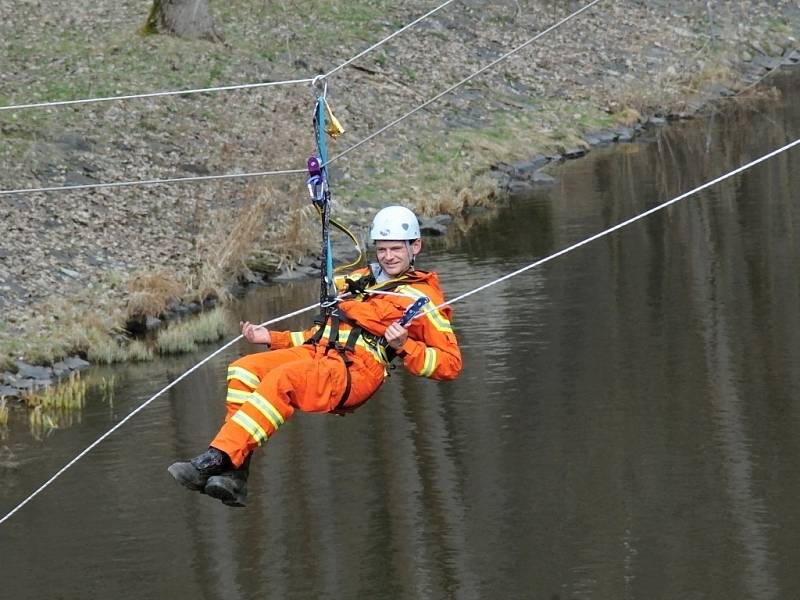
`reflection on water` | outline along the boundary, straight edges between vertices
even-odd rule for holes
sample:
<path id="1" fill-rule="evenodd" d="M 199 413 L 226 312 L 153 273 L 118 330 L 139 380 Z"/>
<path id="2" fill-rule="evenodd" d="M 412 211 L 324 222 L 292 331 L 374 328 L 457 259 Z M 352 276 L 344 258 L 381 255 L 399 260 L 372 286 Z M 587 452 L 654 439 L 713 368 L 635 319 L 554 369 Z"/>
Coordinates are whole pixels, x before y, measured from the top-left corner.
<path id="1" fill-rule="evenodd" d="M 221 421 L 225 364 L 249 348 L 235 347 L 178 385 L 93 451 L 0 529 L 0 563 L 9 597 L 342 598 L 779 599 L 800 597 L 797 512 L 800 408 L 800 276 L 799 152 L 791 152 L 608 237 L 455 306 L 456 324 L 466 363 L 462 378 L 446 385 L 394 373 L 377 397 L 351 417 L 299 415 L 254 459 L 250 507 L 237 511 L 177 487 L 164 470 L 174 459 L 197 454 Z M 792 140 L 800 129 L 800 105 L 787 100 L 798 92 L 798 81 L 786 82 L 781 106 L 751 107 L 649 133 L 641 143 L 600 150 L 562 167 L 556 187 L 516 202 L 491 222 L 475 222 L 467 239 L 430 244 L 423 265 L 438 270 L 451 297 L 604 229 Z M 89 398 L 79 424 L 36 442 L 25 430 L 12 428 L 0 454 L 0 508 L 3 514 L 103 432 L 198 359 L 197 355 L 117 368 L 114 403 Z M 260 290 L 244 300 L 233 319 L 270 317 L 312 303 L 318 287 L 314 281 Z"/>

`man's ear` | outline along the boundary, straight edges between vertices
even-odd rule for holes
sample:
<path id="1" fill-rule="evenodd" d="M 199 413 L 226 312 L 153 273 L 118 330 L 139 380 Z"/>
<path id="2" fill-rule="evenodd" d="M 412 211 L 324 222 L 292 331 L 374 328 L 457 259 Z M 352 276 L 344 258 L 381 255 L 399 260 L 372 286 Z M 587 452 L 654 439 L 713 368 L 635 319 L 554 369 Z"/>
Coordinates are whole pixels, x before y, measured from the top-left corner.
<path id="1" fill-rule="evenodd" d="M 422 240 L 420 239 L 415 239 L 411 244 L 411 250 L 413 255 L 415 256 L 421 251 L 422 245 Z"/>

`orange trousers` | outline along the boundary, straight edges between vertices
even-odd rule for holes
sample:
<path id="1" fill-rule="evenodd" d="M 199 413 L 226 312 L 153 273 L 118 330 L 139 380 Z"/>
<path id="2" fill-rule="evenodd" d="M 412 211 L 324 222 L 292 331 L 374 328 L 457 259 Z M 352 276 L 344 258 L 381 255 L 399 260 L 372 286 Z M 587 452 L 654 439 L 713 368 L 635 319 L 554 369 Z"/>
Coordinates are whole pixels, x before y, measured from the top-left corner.
<path id="1" fill-rule="evenodd" d="M 226 400 L 227 412 L 223 426 L 209 445 L 226 453 L 237 468 L 253 450 L 268 440 L 293 414 L 296 409 L 305 412 L 330 412 L 337 409 L 347 386 L 346 368 L 340 355 L 333 348 L 327 352 L 327 346 L 300 345 L 295 347 L 248 355 L 231 363 L 228 370 L 228 394 Z M 384 367 L 373 359 L 367 352 L 357 348 L 350 366 L 350 391 L 344 407 L 349 410 L 367 401 L 383 382 L 385 375 Z"/>

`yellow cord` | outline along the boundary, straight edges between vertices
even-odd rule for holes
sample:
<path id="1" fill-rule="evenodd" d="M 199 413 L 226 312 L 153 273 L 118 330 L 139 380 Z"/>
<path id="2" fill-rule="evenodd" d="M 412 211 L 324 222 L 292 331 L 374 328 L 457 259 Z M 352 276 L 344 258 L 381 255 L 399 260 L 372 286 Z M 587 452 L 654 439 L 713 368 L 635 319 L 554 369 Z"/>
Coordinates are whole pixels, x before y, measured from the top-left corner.
<path id="1" fill-rule="evenodd" d="M 329 219 L 330 224 L 337 228 L 347 236 L 354 244 L 358 253 L 357 259 L 347 264 L 335 267 L 333 273 L 335 275 L 352 269 L 360 264 L 364 259 L 365 255 L 356 236 L 344 225 L 336 219 Z M 314 205 L 320 215 L 322 214 L 322 209 L 316 202 Z"/>

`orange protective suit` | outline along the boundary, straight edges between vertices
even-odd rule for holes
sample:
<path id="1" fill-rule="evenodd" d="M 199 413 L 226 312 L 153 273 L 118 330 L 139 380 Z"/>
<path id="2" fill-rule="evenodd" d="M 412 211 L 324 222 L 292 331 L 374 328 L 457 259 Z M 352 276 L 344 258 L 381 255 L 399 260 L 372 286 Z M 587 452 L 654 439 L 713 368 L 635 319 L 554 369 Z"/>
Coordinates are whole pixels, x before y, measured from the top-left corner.
<path id="1" fill-rule="evenodd" d="M 386 350 L 369 335 L 359 337 L 352 352 L 347 352 L 348 368 L 340 351 L 328 345 L 332 327 L 328 324 L 317 344 L 304 343 L 318 330 L 316 326 L 303 332 L 271 331 L 271 351 L 246 356 L 232 363 L 228 370 L 227 414 L 224 424 L 210 445 L 226 453 L 237 468 L 254 448 L 261 445 L 289 419 L 296 409 L 306 412 L 331 412 L 350 411 L 367 401 L 387 377 L 388 360 Z M 451 308 L 445 307 L 414 319 L 408 326 L 408 338 L 397 354 L 411 373 L 439 380 L 455 379 L 462 367 L 460 351 L 451 324 Z M 363 294 L 352 300 L 339 301 L 339 312 L 369 333 L 380 338 L 389 325 L 401 318 L 406 308 L 419 297 L 426 296 L 432 301 L 422 311 L 443 303 L 444 299 L 436 273 L 413 270 L 394 280 L 398 285 L 392 289 L 393 294 Z M 352 326 L 340 321 L 338 338 L 340 345 L 346 345 Z M 354 276 L 366 274 L 366 270 L 355 272 Z M 385 283 L 372 289 L 386 288 Z"/>

